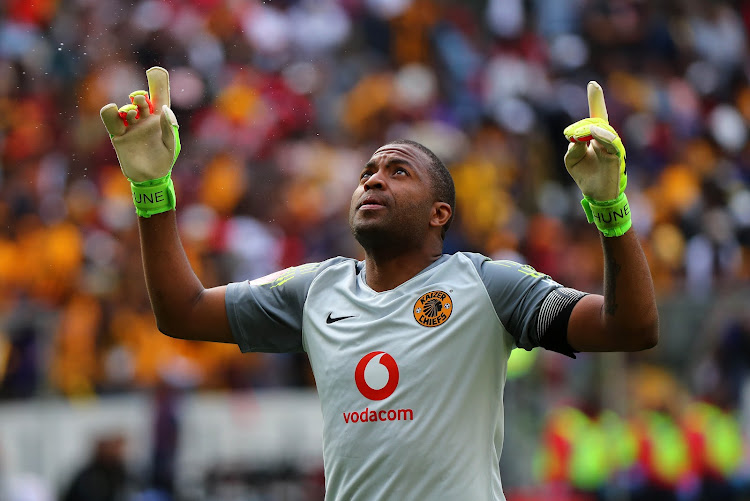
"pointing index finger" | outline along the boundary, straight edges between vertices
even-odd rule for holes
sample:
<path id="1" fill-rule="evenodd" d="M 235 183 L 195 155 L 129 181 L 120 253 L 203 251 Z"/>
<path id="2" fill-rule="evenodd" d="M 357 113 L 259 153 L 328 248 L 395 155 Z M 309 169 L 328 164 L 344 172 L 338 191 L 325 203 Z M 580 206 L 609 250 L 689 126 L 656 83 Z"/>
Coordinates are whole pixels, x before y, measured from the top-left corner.
<path id="1" fill-rule="evenodd" d="M 587 89 L 589 109 L 590 118 L 603 118 L 608 124 L 608 115 L 602 88 L 596 81 L 590 81 L 588 84 Z"/>
<path id="2" fill-rule="evenodd" d="M 169 79 L 169 75 L 166 69 L 156 66 L 154 66 L 146 71 L 149 88 L 149 96 L 155 110 L 160 110 L 163 105 L 171 106 L 170 98 Z"/>

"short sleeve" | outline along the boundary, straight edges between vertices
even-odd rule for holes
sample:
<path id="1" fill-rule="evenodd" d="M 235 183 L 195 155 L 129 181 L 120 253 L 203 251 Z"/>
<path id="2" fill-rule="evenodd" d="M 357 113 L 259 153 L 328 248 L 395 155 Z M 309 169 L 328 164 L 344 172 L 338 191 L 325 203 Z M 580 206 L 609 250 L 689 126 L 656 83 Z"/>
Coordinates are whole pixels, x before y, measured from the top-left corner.
<path id="1" fill-rule="evenodd" d="M 494 261 L 477 253 L 470 256 L 486 288 L 499 319 L 514 339 L 517 346 L 530 351 L 533 347 L 543 346 L 571 356 L 573 352 L 565 340 L 567 328 L 567 319 L 574 304 L 586 294 L 572 289 L 565 288 L 546 274 L 536 271 L 533 267 L 508 260 Z M 555 320 L 565 320 L 563 325 Z"/>
<path id="2" fill-rule="evenodd" d="M 276 353 L 305 351 L 302 344 L 302 317 L 305 300 L 311 284 L 321 267 L 321 263 L 312 263 L 289 268 L 256 280 L 232 283 L 227 286 L 225 302 L 230 325 L 234 337 L 242 352 L 265 352 Z"/>

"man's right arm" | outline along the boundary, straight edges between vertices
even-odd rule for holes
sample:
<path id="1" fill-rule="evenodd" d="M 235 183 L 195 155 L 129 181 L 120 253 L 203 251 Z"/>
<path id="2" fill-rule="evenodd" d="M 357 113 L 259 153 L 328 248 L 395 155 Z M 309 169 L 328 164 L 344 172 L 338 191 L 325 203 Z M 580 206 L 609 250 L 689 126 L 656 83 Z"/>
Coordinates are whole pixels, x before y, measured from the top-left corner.
<path id="1" fill-rule="evenodd" d="M 182 339 L 234 343 L 225 305 L 226 286 L 205 289 L 195 274 L 191 266 L 180 241 L 176 221 L 176 212 L 172 210 L 146 218 L 138 217 L 140 234 L 142 259 L 148 292 L 159 330 L 168 336 Z"/>
<path id="2" fill-rule="evenodd" d="M 193 271 L 180 241 L 175 216 L 176 199 L 170 173 L 180 151 L 179 128 L 176 118 L 170 108 L 169 76 L 165 68 L 153 67 L 146 71 L 149 91 L 138 90 L 129 95 L 131 103 L 118 109 L 116 104 L 111 103 L 103 107 L 100 114 L 116 152 L 123 173 L 130 182 L 141 236 L 141 251 L 148 291 L 159 329 L 169 336 L 185 339 L 226 342 L 234 342 L 225 306 L 226 287 L 205 289 Z"/>

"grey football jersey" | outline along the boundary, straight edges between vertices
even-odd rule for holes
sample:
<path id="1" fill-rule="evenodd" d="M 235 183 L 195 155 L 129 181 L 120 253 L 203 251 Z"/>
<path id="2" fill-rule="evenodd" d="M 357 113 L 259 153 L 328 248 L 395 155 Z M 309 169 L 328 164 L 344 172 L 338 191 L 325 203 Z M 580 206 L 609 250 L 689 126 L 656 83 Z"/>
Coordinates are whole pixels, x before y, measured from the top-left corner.
<path id="1" fill-rule="evenodd" d="M 539 344 L 538 321 L 541 304 L 551 291 L 562 286 L 528 266 L 509 261 L 493 261 L 476 253 L 445 255 L 410 280 L 391 290 L 376 293 L 365 282 L 364 263 L 344 257 L 292 268 L 258 281 L 229 284 L 225 300 L 233 334 L 242 351 L 306 351 L 309 357 L 320 398 L 324 422 L 323 443 L 327 500 L 504 500 L 498 464 L 503 440 L 503 395 L 507 360 L 514 345 L 529 349 Z"/>

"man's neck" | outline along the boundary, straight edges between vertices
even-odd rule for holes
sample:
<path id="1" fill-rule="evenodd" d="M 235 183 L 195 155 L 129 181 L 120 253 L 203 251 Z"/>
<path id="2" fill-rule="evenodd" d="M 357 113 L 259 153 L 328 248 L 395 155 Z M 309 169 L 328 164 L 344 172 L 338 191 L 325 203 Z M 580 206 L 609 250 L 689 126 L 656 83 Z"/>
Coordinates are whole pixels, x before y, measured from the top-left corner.
<path id="1" fill-rule="evenodd" d="M 366 252 L 365 267 L 365 277 L 367 285 L 376 292 L 381 292 L 395 288 L 412 278 L 443 256 L 441 252 L 427 253 L 421 251 L 408 252 L 390 256 L 384 256 L 374 252 Z"/>

